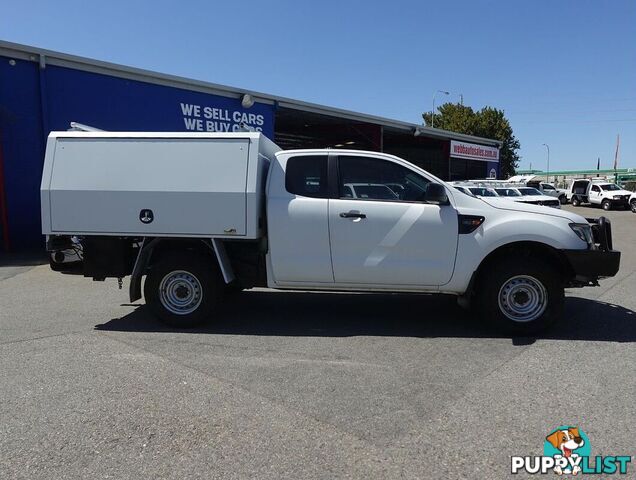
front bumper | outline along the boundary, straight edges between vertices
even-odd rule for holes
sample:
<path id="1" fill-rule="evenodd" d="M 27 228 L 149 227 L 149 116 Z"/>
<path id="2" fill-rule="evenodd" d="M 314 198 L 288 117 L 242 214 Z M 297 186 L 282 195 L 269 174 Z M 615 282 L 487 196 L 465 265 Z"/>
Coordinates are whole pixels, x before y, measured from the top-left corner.
<path id="1" fill-rule="evenodd" d="M 620 206 L 625 207 L 629 206 L 629 196 L 624 196 L 619 199 L 615 199 L 613 198 L 608 200 L 611 202 L 612 206 Z"/>
<path id="2" fill-rule="evenodd" d="M 563 252 L 571 268 L 574 275 L 573 284 L 595 284 L 599 278 L 613 277 L 619 271 L 621 252 L 613 250 L 613 243 L 611 227 L 611 222 L 605 217 L 601 217 L 597 219 L 586 218 L 586 219 L 591 226 L 595 244 L 594 248 L 585 250 L 564 250 Z"/>
<path id="3" fill-rule="evenodd" d="M 595 283 L 598 279 L 615 276 L 619 269 L 621 252 L 612 250 L 605 251 L 599 250 L 564 250 L 563 252 L 574 274 L 574 282 Z"/>

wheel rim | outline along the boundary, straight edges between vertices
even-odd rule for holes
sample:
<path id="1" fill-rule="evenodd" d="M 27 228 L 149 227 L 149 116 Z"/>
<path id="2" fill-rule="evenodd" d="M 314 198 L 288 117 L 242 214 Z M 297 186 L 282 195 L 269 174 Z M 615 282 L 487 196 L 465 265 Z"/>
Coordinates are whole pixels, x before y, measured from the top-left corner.
<path id="1" fill-rule="evenodd" d="M 636 213 L 636 200 L 633 200 L 630 205 L 631 205 L 631 210 Z"/>
<path id="2" fill-rule="evenodd" d="M 543 314 L 547 306 L 547 293 L 545 288 L 540 281 L 533 277 L 525 275 L 520 275 L 511 278 L 504 283 L 500 289 L 498 297 L 499 308 L 504 315 L 515 322 L 529 322 L 535 320 Z"/>
<path id="3" fill-rule="evenodd" d="M 174 314 L 181 315 L 186 315 L 191 313 L 197 309 L 201 303 L 203 297 L 201 284 L 195 276 L 188 272 L 181 270 L 169 272 L 161 281 L 159 287 L 159 298 L 162 305 L 165 309 Z"/>

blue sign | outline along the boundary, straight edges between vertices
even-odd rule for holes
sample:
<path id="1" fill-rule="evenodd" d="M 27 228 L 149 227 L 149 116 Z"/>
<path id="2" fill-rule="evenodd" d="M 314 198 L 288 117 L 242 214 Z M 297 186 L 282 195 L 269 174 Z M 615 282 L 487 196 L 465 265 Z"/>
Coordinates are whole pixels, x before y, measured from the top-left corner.
<path id="1" fill-rule="evenodd" d="M 256 102 L 249 108 L 244 108 L 239 98 L 233 98 L 131 80 L 59 67 L 49 66 L 46 70 L 46 90 L 50 130 L 67 130 L 71 121 L 75 121 L 105 130 L 120 131 L 173 131 L 228 132 L 236 131 L 242 126 L 262 132 L 272 140 L 274 135 L 274 106 Z"/>
<path id="2" fill-rule="evenodd" d="M 487 162 L 487 166 L 488 178 L 492 178 L 497 179 L 499 175 L 500 171 L 500 166 L 499 162 Z"/>
<path id="3" fill-rule="evenodd" d="M 43 246 L 40 223 L 40 186 L 46 137 L 51 130 L 67 130 L 73 121 L 110 131 L 166 131 L 231 132 L 243 127 L 262 132 L 272 140 L 274 136 L 274 105 L 256 102 L 249 108 L 242 107 L 240 99 L 205 93 L 172 86 L 165 86 L 97 73 L 50 65 L 42 70 L 36 62 L 0 57 L 0 152 L 4 170 L 4 185 L 0 185 L 0 202 L 4 195 L 9 220 L 5 225 L 0 214 L 0 233 L 9 233 L 11 249 L 17 250 Z"/>

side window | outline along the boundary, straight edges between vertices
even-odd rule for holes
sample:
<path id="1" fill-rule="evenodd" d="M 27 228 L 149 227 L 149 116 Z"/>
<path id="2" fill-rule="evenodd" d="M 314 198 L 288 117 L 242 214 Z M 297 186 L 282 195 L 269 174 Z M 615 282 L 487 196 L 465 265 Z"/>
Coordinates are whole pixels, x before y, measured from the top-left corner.
<path id="1" fill-rule="evenodd" d="M 321 156 L 304 156 L 292 157 L 286 162 L 285 183 L 285 188 L 290 193 L 307 197 L 320 198 L 328 198 L 327 181 L 327 155 Z"/>
<path id="2" fill-rule="evenodd" d="M 402 166 L 389 161 L 375 158 L 351 156 L 339 156 L 339 198 L 346 198 L 394 201 L 423 201 L 429 180 Z"/>
<path id="3" fill-rule="evenodd" d="M 600 192 L 600 190 L 598 186 L 592 186 L 592 191 L 596 192 Z"/>

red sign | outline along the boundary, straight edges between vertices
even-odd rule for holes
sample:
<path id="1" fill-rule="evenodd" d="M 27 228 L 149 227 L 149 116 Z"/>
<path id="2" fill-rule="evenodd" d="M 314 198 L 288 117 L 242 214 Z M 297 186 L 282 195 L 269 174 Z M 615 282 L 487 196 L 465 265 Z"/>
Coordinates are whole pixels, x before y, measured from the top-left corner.
<path id="1" fill-rule="evenodd" d="M 450 156 L 454 158 L 461 158 L 493 162 L 499 162 L 499 148 L 488 146 L 451 140 L 450 149 Z"/>

